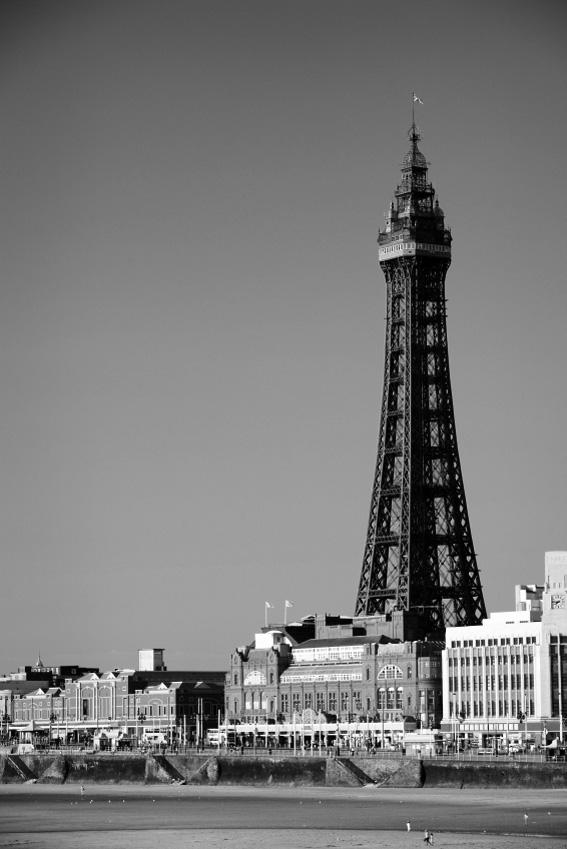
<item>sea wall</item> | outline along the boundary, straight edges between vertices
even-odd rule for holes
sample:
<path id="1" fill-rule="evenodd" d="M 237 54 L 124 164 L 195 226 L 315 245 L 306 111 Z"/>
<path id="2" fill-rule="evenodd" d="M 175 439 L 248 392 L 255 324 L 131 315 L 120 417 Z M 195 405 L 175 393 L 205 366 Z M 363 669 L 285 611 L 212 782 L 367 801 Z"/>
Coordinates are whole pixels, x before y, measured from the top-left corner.
<path id="1" fill-rule="evenodd" d="M 424 762 L 424 784 L 428 787 L 484 787 L 563 788 L 567 787 L 567 767 L 564 763 L 505 762 L 507 763 L 489 762 L 477 763 L 465 761 L 443 762 L 433 760 Z"/>
<path id="2" fill-rule="evenodd" d="M 564 764 L 554 763 L 442 761 L 433 759 L 419 760 L 415 758 L 341 758 L 246 756 L 218 756 L 214 753 L 149 755 L 122 753 L 75 753 L 71 754 L 0 755 L 0 783 L 23 783 L 31 781 L 56 784 L 169 784 L 173 783 L 271 786 L 356 786 L 369 785 L 401 788 L 418 787 L 514 787 L 567 788 L 567 769 Z"/>

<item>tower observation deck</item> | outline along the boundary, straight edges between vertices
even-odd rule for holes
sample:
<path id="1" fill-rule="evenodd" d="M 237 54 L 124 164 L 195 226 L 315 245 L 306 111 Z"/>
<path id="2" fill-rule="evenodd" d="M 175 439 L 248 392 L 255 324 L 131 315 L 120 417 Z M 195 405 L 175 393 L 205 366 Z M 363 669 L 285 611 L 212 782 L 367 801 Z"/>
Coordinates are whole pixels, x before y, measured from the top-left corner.
<path id="1" fill-rule="evenodd" d="M 419 625 L 415 636 L 441 636 L 447 626 L 479 624 L 487 616 L 472 539 L 457 444 L 448 357 L 445 300 L 445 277 L 451 261 L 451 234 L 428 177 L 427 161 L 418 146 L 420 136 L 414 122 L 409 132 L 410 148 L 401 165 L 401 179 L 387 214 L 385 228 L 378 236 L 378 259 L 386 280 L 387 310 L 384 383 L 376 467 L 364 557 L 354 614 L 359 615 L 387 614 L 393 610 L 407 611 Z"/>

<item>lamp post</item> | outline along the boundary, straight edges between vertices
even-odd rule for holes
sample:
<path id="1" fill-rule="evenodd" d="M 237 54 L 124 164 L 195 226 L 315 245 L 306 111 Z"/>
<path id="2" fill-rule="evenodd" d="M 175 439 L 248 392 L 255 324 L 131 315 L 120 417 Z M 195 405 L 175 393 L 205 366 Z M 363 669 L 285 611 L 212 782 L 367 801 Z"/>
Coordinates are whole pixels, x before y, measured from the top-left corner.
<path id="1" fill-rule="evenodd" d="M 520 736 L 521 734 L 521 722 L 525 722 L 524 740 L 524 744 L 523 748 L 525 752 L 527 749 L 527 714 L 521 710 L 518 714 L 518 718 L 520 729 Z"/>
<path id="2" fill-rule="evenodd" d="M 51 712 L 49 716 L 49 736 L 48 747 L 51 748 L 52 744 L 52 727 L 53 723 L 57 721 L 57 715 L 53 712 Z"/>
<path id="3" fill-rule="evenodd" d="M 7 711 L 2 715 L 2 725 L 3 733 L 5 737 L 7 742 L 9 731 L 10 716 Z"/>
<path id="4" fill-rule="evenodd" d="M 457 749 L 457 707 L 456 702 L 457 694 L 452 692 L 452 718 L 453 736 L 453 740 L 454 750 L 456 753 Z"/>
<path id="5" fill-rule="evenodd" d="M 145 716 L 140 709 L 137 714 L 137 724 L 136 729 L 137 743 L 137 747 L 140 748 L 140 739 L 142 735 L 143 731 L 143 724 L 145 720 Z M 138 735 L 138 724 L 140 727 L 140 732 Z"/>

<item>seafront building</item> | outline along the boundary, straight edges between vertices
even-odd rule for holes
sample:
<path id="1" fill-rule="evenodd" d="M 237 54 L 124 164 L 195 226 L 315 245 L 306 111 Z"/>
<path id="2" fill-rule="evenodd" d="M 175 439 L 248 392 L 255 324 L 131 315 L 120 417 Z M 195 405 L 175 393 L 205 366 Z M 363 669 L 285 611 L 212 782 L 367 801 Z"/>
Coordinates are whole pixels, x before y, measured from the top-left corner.
<path id="1" fill-rule="evenodd" d="M 238 648 L 232 653 L 225 688 L 225 718 L 223 736 L 237 745 L 277 745 L 324 746 L 341 744 L 371 748 L 391 748 L 402 744 L 406 733 L 417 728 L 430 729 L 438 727 L 441 719 L 441 642 L 403 640 L 404 633 L 411 625 L 405 612 L 397 611 L 392 614 L 354 617 L 321 615 L 309 616 L 298 622 L 267 627 L 257 633 L 250 644 Z"/>
<path id="2" fill-rule="evenodd" d="M 94 742 L 102 746 L 114 747 L 120 742 L 124 747 L 145 743 L 201 743 L 209 727 L 218 724 L 220 712 L 223 708 L 224 671 L 168 671 L 163 661 L 163 649 L 153 650 L 155 662 L 149 662 L 149 650 L 142 650 L 139 655 L 140 665 L 146 668 L 114 670 L 101 673 L 89 671 L 66 679 L 61 686 L 39 686 L 37 681 L 26 682 L 25 693 L 0 687 L 0 705 L 3 735 L 23 740 L 73 742 Z"/>
<path id="3" fill-rule="evenodd" d="M 446 629 L 446 648 L 442 653 L 443 673 L 443 713 L 442 730 L 464 743 L 473 740 L 491 748 L 507 748 L 510 743 L 524 747 L 549 745 L 552 740 L 563 742 L 566 728 L 567 702 L 567 551 L 553 551 L 545 554 L 545 579 L 543 585 L 516 586 L 516 610 L 493 613 L 479 625 Z"/>

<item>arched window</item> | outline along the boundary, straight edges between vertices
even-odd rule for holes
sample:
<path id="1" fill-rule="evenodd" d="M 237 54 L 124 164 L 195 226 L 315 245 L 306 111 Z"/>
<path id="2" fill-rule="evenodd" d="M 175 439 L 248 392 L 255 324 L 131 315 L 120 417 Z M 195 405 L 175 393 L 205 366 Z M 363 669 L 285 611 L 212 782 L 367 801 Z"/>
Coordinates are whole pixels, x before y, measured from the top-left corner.
<path id="1" fill-rule="evenodd" d="M 400 712 L 403 708 L 403 689 L 402 687 L 398 687 L 396 691 L 396 710 L 400 710 Z"/>
<path id="2" fill-rule="evenodd" d="M 389 664 L 381 668 L 378 674 L 378 679 L 403 679 L 403 672 L 397 665 Z"/>
<path id="3" fill-rule="evenodd" d="M 386 696 L 384 688 L 380 688 L 377 692 L 377 700 L 378 708 L 382 710 L 386 708 Z"/>
<path id="4" fill-rule="evenodd" d="M 387 709 L 394 709 L 395 705 L 395 687 L 390 687 L 387 691 Z"/>

